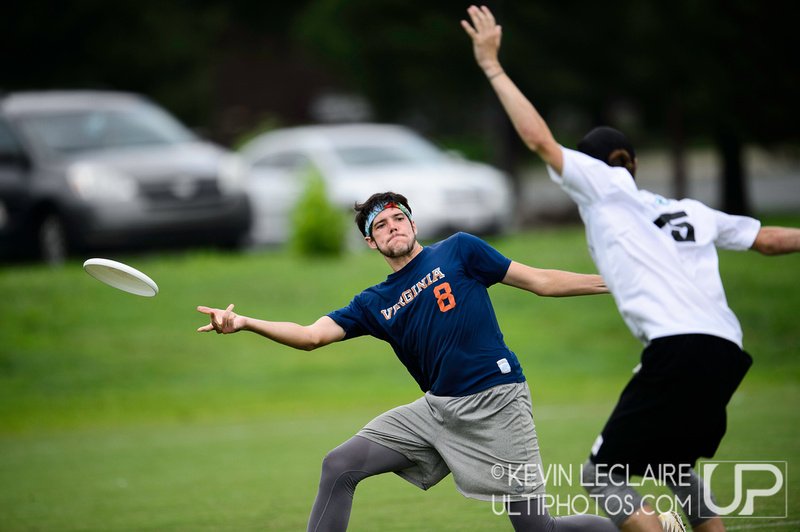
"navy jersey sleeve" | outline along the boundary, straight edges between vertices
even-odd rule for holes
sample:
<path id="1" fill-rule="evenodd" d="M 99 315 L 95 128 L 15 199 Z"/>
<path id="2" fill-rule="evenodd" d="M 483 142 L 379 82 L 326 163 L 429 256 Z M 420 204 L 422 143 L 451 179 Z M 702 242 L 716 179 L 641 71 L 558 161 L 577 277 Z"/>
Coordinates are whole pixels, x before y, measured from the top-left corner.
<path id="1" fill-rule="evenodd" d="M 505 276 L 511 263 L 511 259 L 507 258 L 480 238 L 467 233 L 458 233 L 459 252 L 467 273 L 473 278 L 485 286 L 490 286 L 501 281 Z"/>
<path id="2" fill-rule="evenodd" d="M 358 302 L 358 295 L 346 306 L 331 312 L 327 315 L 332 319 L 345 331 L 345 339 L 349 339 L 368 334 L 368 332 L 363 324 L 365 317 L 361 306 Z"/>

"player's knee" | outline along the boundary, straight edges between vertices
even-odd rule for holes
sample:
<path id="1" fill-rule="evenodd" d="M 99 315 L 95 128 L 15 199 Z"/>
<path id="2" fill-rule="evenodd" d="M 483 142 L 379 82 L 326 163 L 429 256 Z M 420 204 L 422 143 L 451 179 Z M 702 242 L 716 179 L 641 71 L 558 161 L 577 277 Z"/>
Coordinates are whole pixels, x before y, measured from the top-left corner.
<path id="1" fill-rule="evenodd" d="M 602 508 L 618 528 L 632 515 L 638 510 L 643 508 L 643 500 L 641 495 L 630 486 L 625 475 L 615 472 L 604 472 L 598 475 L 598 466 L 589 459 L 583 466 L 581 470 L 581 479 L 583 487 Z"/>
<path id="2" fill-rule="evenodd" d="M 588 493 L 593 494 L 597 489 L 597 472 L 595 464 L 589 459 L 588 459 L 583 465 L 580 471 L 581 475 L 581 484 Z"/>
<path id="3" fill-rule="evenodd" d="M 353 467 L 352 460 L 348 453 L 340 448 L 336 448 L 328 452 L 325 456 L 322 462 L 322 469 L 323 475 L 330 475 L 337 476 Z"/>
<path id="4" fill-rule="evenodd" d="M 366 476 L 359 469 L 359 464 L 362 459 L 355 457 L 345 449 L 337 448 L 329 452 L 324 458 L 322 464 L 322 483 L 330 483 L 335 487 L 342 487 L 353 493 L 358 482 Z"/>

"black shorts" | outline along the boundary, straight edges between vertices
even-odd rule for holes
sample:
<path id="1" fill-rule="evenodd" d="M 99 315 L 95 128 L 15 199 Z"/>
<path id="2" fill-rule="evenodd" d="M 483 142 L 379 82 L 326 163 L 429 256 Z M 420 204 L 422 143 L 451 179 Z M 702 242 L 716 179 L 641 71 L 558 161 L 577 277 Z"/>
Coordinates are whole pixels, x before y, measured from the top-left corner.
<path id="1" fill-rule="evenodd" d="M 665 337 L 653 340 L 642 352 L 641 367 L 624 389 L 616 406 L 602 432 L 602 443 L 591 457 L 592 463 L 604 465 L 624 464 L 632 475 L 641 475 L 650 467 L 654 472 L 659 464 L 690 464 L 693 468 L 700 457 L 713 457 L 726 431 L 726 405 L 752 364 L 752 357 L 734 343 L 718 337 L 698 334 Z"/>

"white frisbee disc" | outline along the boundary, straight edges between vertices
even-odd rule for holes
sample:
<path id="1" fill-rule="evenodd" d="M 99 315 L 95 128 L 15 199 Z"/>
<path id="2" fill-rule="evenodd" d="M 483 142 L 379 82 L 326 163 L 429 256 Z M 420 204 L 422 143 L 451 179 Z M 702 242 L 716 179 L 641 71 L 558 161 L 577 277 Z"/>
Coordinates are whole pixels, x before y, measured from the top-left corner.
<path id="1" fill-rule="evenodd" d="M 102 282 L 107 284 L 115 288 L 134 294 L 147 297 L 154 297 L 158 292 L 158 286 L 151 278 L 138 270 L 123 263 L 107 259 L 99 258 L 92 258 L 85 261 L 83 267 L 88 274 Z"/>

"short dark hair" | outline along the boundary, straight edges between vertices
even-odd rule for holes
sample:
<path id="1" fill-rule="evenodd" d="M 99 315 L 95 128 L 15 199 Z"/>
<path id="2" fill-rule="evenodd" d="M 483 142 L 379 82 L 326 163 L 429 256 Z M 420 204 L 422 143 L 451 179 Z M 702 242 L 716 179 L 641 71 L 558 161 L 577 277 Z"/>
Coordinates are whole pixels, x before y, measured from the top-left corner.
<path id="1" fill-rule="evenodd" d="M 355 222 L 363 236 L 367 236 L 367 228 L 365 228 L 365 223 L 371 211 L 378 205 L 382 203 L 391 202 L 400 204 L 407 209 L 410 214 L 412 212 L 407 199 L 401 194 L 393 192 L 384 192 L 374 194 L 368 198 L 365 202 L 361 203 L 356 202 L 353 209 L 356 213 Z"/>
<path id="2" fill-rule="evenodd" d="M 601 126 L 593 129 L 583 137 L 577 146 L 578 151 L 602 161 L 610 166 L 625 167 L 634 177 L 636 168 L 635 161 L 636 155 L 633 145 L 623 133 L 613 128 L 606 126 Z"/>

